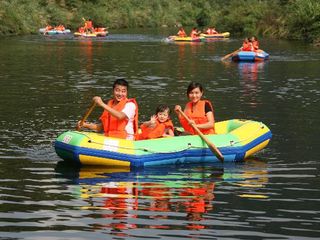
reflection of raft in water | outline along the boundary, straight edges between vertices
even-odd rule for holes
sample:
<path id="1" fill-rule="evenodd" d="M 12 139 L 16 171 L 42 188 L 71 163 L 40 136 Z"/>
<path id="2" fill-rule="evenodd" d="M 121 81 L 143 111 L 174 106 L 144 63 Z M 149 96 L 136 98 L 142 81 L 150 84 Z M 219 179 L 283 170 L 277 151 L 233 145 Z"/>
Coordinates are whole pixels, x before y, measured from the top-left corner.
<path id="1" fill-rule="evenodd" d="M 195 135 L 152 139 L 148 140 L 136 141 L 106 137 L 101 134 L 89 132 L 68 131 L 58 136 L 55 142 L 55 149 L 58 155 L 63 159 L 81 165 L 101 165 L 138 167 L 169 164 L 185 163 L 220 162 L 212 153 L 206 144 L 200 137 Z M 207 135 L 207 138 L 219 148 L 227 162 L 241 161 L 262 149 L 267 145 L 272 135 L 267 126 L 260 122 L 244 120 L 230 120 L 216 123 L 216 135 Z"/>

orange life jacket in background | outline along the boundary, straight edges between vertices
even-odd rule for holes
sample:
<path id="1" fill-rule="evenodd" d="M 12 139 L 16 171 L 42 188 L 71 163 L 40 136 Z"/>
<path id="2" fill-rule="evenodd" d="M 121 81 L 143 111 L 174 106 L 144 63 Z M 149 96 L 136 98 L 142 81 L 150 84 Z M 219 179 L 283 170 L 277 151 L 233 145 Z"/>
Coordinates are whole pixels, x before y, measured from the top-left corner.
<path id="1" fill-rule="evenodd" d="M 253 52 L 254 51 L 260 50 L 259 49 L 259 42 L 257 41 L 252 41 Z"/>
<path id="2" fill-rule="evenodd" d="M 206 100 L 200 100 L 197 104 L 195 110 L 194 108 L 192 112 L 192 102 L 187 103 L 184 112 L 190 119 L 195 121 L 196 124 L 202 124 L 208 122 L 205 111 L 205 105 L 207 102 L 210 106 L 213 113 L 213 107 L 210 101 Z M 180 119 L 179 120 L 185 131 L 186 131 L 194 135 L 198 135 L 197 134 L 191 125 L 189 125 L 187 120 L 182 116 L 178 118 Z M 215 130 L 214 127 L 211 129 L 198 129 L 204 134 L 215 134 Z"/>
<path id="3" fill-rule="evenodd" d="M 253 51 L 252 44 L 249 42 L 243 42 L 242 49 L 242 51 Z"/>
<path id="4" fill-rule="evenodd" d="M 194 38 L 198 37 L 198 32 L 196 30 L 192 30 L 190 34 L 190 37 Z"/>
<path id="5" fill-rule="evenodd" d="M 184 30 L 179 30 L 177 34 L 179 37 L 186 37 L 187 35 Z"/>
<path id="6" fill-rule="evenodd" d="M 218 32 L 212 28 L 208 28 L 206 32 L 206 33 L 210 35 L 215 34 L 219 33 Z"/>
<path id="7" fill-rule="evenodd" d="M 125 129 L 126 126 L 128 122 L 127 118 L 120 120 L 110 114 L 108 111 L 104 110 L 104 111 L 100 117 L 101 123 L 102 121 L 105 136 L 113 137 L 117 138 L 126 139 L 128 134 L 127 133 Z M 120 111 L 124 109 L 126 103 L 131 102 L 133 102 L 136 106 L 136 110 L 134 120 L 133 122 L 134 134 L 136 134 L 138 129 L 138 107 L 137 102 L 133 99 L 125 99 L 121 100 L 118 104 L 114 105 L 113 104 L 114 100 L 112 99 L 108 101 L 108 106 L 109 106 L 115 110 Z"/>
<path id="8" fill-rule="evenodd" d="M 162 137 L 165 132 L 165 130 L 169 128 L 173 130 L 172 131 L 174 130 L 173 124 L 171 120 L 167 120 L 167 121 L 162 123 L 157 120 L 156 121 L 156 126 L 153 128 L 148 127 L 144 124 L 143 124 L 140 126 L 142 133 L 138 135 L 137 140 L 151 139 L 158 138 Z"/>
<path id="9" fill-rule="evenodd" d="M 93 27 L 93 25 L 92 21 L 86 21 L 85 24 L 85 28 L 90 29 L 94 28 Z"/>

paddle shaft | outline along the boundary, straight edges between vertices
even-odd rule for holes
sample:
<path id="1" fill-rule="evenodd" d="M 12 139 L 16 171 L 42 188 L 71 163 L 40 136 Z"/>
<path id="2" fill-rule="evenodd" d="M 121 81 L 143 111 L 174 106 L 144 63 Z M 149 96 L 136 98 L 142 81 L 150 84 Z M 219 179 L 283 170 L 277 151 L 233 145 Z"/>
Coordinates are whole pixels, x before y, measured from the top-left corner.
<path id="1" fill-rule="evenodd" d="M 237 50 L 233 52 L 224 56 L 225 57 L 221 58 L 221 61 L 223 61 L 232 56 L 238 52 L 240 51 L 238 50 Z"/>
<path id="2" fill-rule="evenodd" d="M 224 161 L 224 157 L 223 156 L 217 147 L 200 131 L 198 127 L 197 128 L 194 123 L 190 125 L 193 127 L 193 128 L 201 138 L 208 146 L 211 151 L 215 154 L 218 159 L 222 162 Z M 182 110 L 179 109 L 179 113 L 189 122 L 190 122 L 190 120 L 185 114 Z"/>
<path id="3" fill-rule="evenodd" d="M 77 125 L 76 129 L 79 130 L 80 130 L 83 124 L 89 116 L 93 110 L 95 108 L 96 104 L 97 103 L 93 102 L 90 107 L 87 111 L 84 116 L 81 120 L 79 124 L 80 125 Z"/>

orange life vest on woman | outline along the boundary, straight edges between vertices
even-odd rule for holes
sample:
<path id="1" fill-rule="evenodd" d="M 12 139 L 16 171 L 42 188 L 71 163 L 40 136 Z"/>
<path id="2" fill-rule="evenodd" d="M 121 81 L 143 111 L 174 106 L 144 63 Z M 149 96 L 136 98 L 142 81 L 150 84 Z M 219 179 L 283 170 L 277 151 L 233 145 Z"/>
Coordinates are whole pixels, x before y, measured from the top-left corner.
<path id="1" fill-rule="evenodd" d="M 105 136 L 113 137 L 117 138 L 126 139 L 128 135 L 125 129 L 126 126 L 129 120 L 126 118 L 120 120 L 110 114 L 108 111 L 104 110 L 103 114 L 100 117 L 101 123 L 102 121 Z M 113 105 L 114 101 L 113 99 L 112 99 L 108 101 L 108 106 L 109 106 L 115 110 L 116 110 L 121 112 L 124 108 L 127 102 L 133 102 L 136 106 L 135 115 L 133 123 L 134 133 L 136 135 L 138 128 L 138 107 L 137 102 L 133 99 L 124 99 L 115 105 Z"/>
<path id="2" fill-rule="evenodd" d="M 202 124 L 208 122 L 205 111 L 205 105 L 207 102 L 210 106 L 213 113 L 213 107 L 210 101 L 206 100 L 200 100 L 197 104 L 195 109 L 192 110 L 192 102 L 187 103 L 184 112 L 189 118 L 189 119 L 194 120 L 196 124 Z M 197 134 L 191 125 L 189 125 L 187 120 L 182 116 L 179 119 L 182 126 L 183 126 L 184 130 L 194 135 L 198 135 Z M 215 131 L 214 127 L 211 129 L 198 129 L 204 134 L 215 134 Z"/>
<path id="3" fill-rule="evenodd" d="M 137 140 L 151 139 L 158 138 L 162 137 L 165 132 L 165 130 L 169 128 L 173 130 L 172 131 L 174 130 L 173 124 L 171 120 L 167 120 L 166 122 L 159 122 L 157 119 L 156 122 L 156 126 L 153 128 L 148 127 L 144 124 L 143 124 L 140 126 L 142 133 L 138 135 Z"/>

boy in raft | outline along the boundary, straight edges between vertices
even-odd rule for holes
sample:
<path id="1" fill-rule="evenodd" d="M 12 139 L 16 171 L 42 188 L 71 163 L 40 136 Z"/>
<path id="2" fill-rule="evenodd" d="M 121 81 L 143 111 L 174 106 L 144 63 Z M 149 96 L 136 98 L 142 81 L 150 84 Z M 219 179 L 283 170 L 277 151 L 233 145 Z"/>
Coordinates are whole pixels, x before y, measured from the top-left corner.
<path id="1" fill-rule="evenodd" d="M 184 111 L 185 115 L 190 119 L 189 123 L 178 111 L 182 109 L 180 105 L 175 105 L 175 110 L 181 124 L 187 134 L 197 135 L 197 132 L 193 129 L 192 124 L 193 124 L 204 134 L 215 134 L 215 130 L 214 125 L 215 123 L 213 106 L 209 100 L 201 100 L 204 92 L 202 85 L 199 83 L 191 82 L 187 89 L 187 95 L 190 101 L 186 105 Z M 178 131 L 176 131 L 176 135 L 180 135 Z"/>
<path id="2" fill-rule="evenodd" d="M 129 83 L 124 79 L 117 79 L 113 85 L 113 98 L 106 103 L 102 101 L 101 97 L 97 96 L 93 97 L 93 101 L 99 106 L 104 109 L 102 114 L 99 119 L 102 122 L 97 124 L 85 122 L 80 126 L 80 122 L 78 122 L 78 127 L 83 127 L 99 132 L 104 132 L 105 136 L 119 138 L 123 139 L 134 140 L 138 129 L 138 107 L 137 103 L 134 98 L 127 99 Z"/>
<path id="3" fill-rule="evenodd" d="M 140 126 L 142 133 L 138 135 L 137 140 L 151 139 L 165 137 L 170 136 L 174 136 L 174 129 L 172 121 L 170 119 L 170 108 L 166 105 L 159 105 L 156 110 L 156 111 L 155 115 L 151 116 L 150 120 L 146 122 L 145 122 Z"/>

